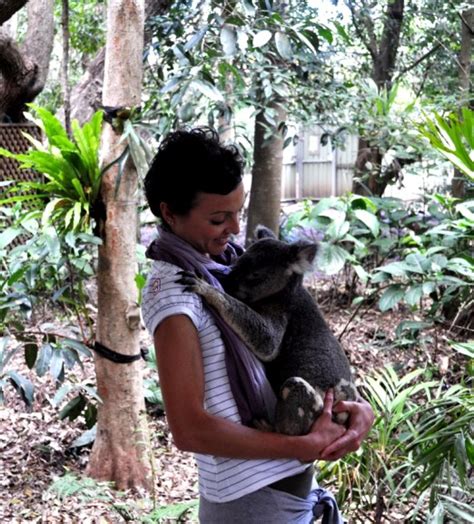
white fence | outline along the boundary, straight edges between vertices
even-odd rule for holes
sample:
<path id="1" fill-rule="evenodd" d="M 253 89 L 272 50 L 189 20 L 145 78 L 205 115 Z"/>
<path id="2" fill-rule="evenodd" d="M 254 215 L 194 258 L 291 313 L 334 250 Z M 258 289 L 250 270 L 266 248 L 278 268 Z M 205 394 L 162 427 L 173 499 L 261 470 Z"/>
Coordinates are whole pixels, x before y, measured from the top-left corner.
<path id="1" fill-rule="evenodd" d="M 284 151 L 283 156 L 282 191 L 282 200 L 289 200 L 307 198 L 321 198 L 329 196 L 339 196 L 351 190 L 355 159 L 357 155 L 358 137 L 347 133 L 343 135 L 343 145 L 332 150 L 330 139 L 324 146 L 321 142 L 321 137 L 324 132 L 322 128 L 317 126 L 301 131 L 297 145 L 289 145 Z"/>

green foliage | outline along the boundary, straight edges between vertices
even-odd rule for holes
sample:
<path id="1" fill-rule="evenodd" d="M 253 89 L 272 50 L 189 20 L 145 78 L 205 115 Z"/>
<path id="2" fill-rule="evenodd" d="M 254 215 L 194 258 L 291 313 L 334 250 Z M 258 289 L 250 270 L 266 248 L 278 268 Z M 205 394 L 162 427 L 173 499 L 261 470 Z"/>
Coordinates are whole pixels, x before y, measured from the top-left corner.
<path id="1" fill-rule="evenodd" d="M 48 489 L 48 491 L 57 495 L 62 500 L 72 496 L 78 497 L 82 500 L 100 500 L 110 502 L 114 500 L 110 490 L 113 488 L 113 483 L 109 482 L 100 482 L 88 477 L 79 477 L 73 473 L 68 472 L 54 481 Z"/>
<path id="2" fill-rule="evenodd" d="M 324 198 L 314 205 L 306 203 L 301 211 L 289 216 L 283 227 L 282 234 L 286 239 L 305 238 L 311 240 L 319 240 L 320 248 L 317 262 L 319 269 L 329 275 L 341 275 L 345 280 L 345 288 L 353 300 L 360 294 L 369 304 L 378 296 L 378 305 L 381 311 L 387 311 L 402 303 L 415 310 L 420 309 L 431 320 L 443 318 L 451 307 L 472 307 L 474 288 L 474 268 L 469 246 L 473 239 L 474 223 L 474 201 L 457 202 L 438 194 L 434 195 L 424 210 L 412 209 L 408 205 L 394 199 L 374 199 L 350 194 L 343 197 Z"/>
<path id="3" fill-rule="evenodd" d="M 81 128 L 76 120 L 72 122 L 73 139 L 70 139 L 58 119 L 45 109 L 34 105 L 30 105 L 38 115 L 38 119 L 31 118 L 42 130 L 49 143 L 45 146 L 29 135 L 25 134 L 33 146 L 27 153 L 15 154 L 0 148 L 0 155 L 19 161 L 21 168 L 34 170 L 43 175 L 46 180 L 18 182 L 10 187 L 10 192 L 21 194 L 0 200 L 0 205 L 4 205 L 27 200 L 45 206 L 41 216 L 43 224 L 53 224 L 60 230 L 89 232 L 99 194 L 101 181 L 101 172 L 99 168 L 99 152 L 102 121 L 102 112 L 98 112 Z M 29 193 L 25 196 L 20 193 Z"/>
<path id="4" fill-rule="evenodd" d="M 316 94 L 313 82 L 311 90 L 306 82 L 314 70 L 321 73 L 316 56 L 320 49 L 333 38 L 333 31 L 319 22 L 316 9 L 301 2 L 291 2 L 291 8 L 282 12 L 276 3 L 270 2 L 256 4 L 243 0 L 232 3 L 210 2 L 204 13 L 199 3 L 183 2 L 172 5 L 166 14 L 149 21 L 157 38 L 148 52 L 152 66 L 147 82 L 150 95 L 146 110 L 149 116 L 160 115 L 159 134 L 183 124 L 205 123 L 216 127 L 224 121 L 229 123 L 236 111 L 250 107 L 254 114 L 263 110 L 269 126 L 268 133 L 272 133 L 279 123 L 274 121 L 274 113 L 269 107 L 270 102 L 279 99 L 285 100 L 286 110 L 292 112 L 297 109 L 308 116 L 311 112 L 309 101 Z M 245 151 L 251 149 L 247 136 L 248 129 L 235 127 L 237 141 Z M 279 130 L 286 134 L 287 128 L 283 127 Z M 315 74 L 314 83 L 319 80 Z"/>
<path id="5" fill-rule="evenodd" d="M 47 490 L 51 493 L 56 495 L 63 501 L 70 497 L 76 497 L 81 501 L 100 501 L 105 502 L 126 521 L 141 522 L 147 524 L 167 522 L 182 522 L 197 521 L 198 500 L 195 500 L 156 507 L 154 503 L 148 499 L 141 500 L 139 504 L 126 500 L 119 501 L 126 497 L 126 493 L 113 490 L 113 483 L 107 482 L 100 482 L 84 476 L 78 476 L 72 472 L 67 472 L 62 476 L 56 479 Z M 150 512 L 146 507 L 154 507 Z"/>
<path id="6" fill-rule="evenodd" d="M 93 333 L 88 304 L 89 299 L 85 287 L 87 281 L 93 274 L 93 256 L 90 252 L 101 240 L 86 233 L 69 232 L 61 236 L 51 227 L 40 228 L 38 220 L 34 218 L 35 212 L 23 212 L 17 203 L 13 208 L 1 208 L 2 215 L 10 220 L 12 225 L 4 229 L 0 241 L 0 254 L 2 261 L 0 272 L 0 329 L 4 336 L 4 356 L 2 366 L 2 387 L 12 383 L 28 406 L 33 402 L 33 387 L 14 370 L 6 366 L 12 355 L 23 350 L 28 368 L 34 370 L 39 377 L 49 373 L 59 387 L 64 381 L 67 373 L 77 365 L 82 366 L 82 358 L 92 356 L 87 344 Z M 77 338 L 56 333 L 53 325 L 43 321 L 33 333 L 27 325 L 32 315 L 43 315 L 47 309 L 70 318 L 68 332 L 77 333 Z M 17 238 L 22 238 L 22 243 L 14 244 Z M 82 407 L 87 411 L 89 402 Z M 7 342 L 10 349 L 6 354 Z"/>
<path id="7" fill-rule="evenodd" d="M 410 505 L 415 507 L 410 518 L 415 517 L 426 510 L 426 505 L 414 505 L 418 497 L 428 498 L 427 505 L 431 511 L 447 497 L 452 497 L 456 491 L 466 497 L 469 491 L 469 463 L 472 458 L 472 427 L 474 418 L 473 399 L 469 387 L 455 386 L 446 391 L 443 384 L 433 381 L 419 381 L 424 370 L 416 370 L 400 378 L 390 366 L 381 371 L 365 378 L 362 387 L 363 394 L 371 403 L 376 419 L 371 432 L 358 451 L 332 463 L 322 463 L 319 480 L 325 483 L 334 483 L 338 490 L 337 497 L 341 506 L 353 509 L 363 519 L 363 512 L 371 508 L 383 515 Z M 453 501 L 459 511 L 463 511 L 463 501 Z"/>
<path id="8" fill-rule="evenodd" d="M 193 501 L 172 504 L 160 507 L 151 512 L 148 516 L 143 517 L 141 521 L 147 524 L 155 523 L 159 523 L 170 520 L 173 522 L 183 522 L 198 521 L 198 500 L 191 500 Z"/>
<path id="9" fill-rule="evenodd" d="M 451 113 L 444 118 L 435 111 L 432 119 L 425 115 L 425 122 L 419 125 L 418 129 L 421 135 L 429 140 L 430 144 L 439 152 L 447 158 L 455 167 L 461 171 L 474 183 L 474 112 L 467 107 L 463 107 L 460 115 L 456 113 Z"/>

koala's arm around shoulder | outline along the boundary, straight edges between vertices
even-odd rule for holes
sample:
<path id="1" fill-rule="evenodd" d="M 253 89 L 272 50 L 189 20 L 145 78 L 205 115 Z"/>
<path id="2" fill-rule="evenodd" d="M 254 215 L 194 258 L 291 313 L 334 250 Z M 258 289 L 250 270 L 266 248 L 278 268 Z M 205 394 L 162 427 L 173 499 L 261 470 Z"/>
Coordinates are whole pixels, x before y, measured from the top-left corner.
<path id="1" fill-rule="evenodd" d="M 178 282 L 185 286 L 185 290 L 199 294 L 212 307 L 217 311 L 224 320 L 237 334 L 251 351 L 261 360 L 265 362 L 273 360 L 278 354 L 285 331 L 287 323 L 286 317 L 276 313 L 263 316 L 242 302 L 212 286 L 203 280 L 188 272 L 181 272 Z"/>

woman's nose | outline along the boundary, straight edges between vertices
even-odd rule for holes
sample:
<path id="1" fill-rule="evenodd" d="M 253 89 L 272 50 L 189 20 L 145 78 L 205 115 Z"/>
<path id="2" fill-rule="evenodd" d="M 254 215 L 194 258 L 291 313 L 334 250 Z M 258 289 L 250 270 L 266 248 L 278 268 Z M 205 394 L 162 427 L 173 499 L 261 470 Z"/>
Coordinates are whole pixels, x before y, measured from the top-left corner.
<path id="1" fill-rule="evenodd" d="M 239 215 L 236 215 L 231 217 L 230 223 L 228 228 L 230 233 L 231 233 L 235 235 L 239 233 L 240 231 L 240 224 Z"/>

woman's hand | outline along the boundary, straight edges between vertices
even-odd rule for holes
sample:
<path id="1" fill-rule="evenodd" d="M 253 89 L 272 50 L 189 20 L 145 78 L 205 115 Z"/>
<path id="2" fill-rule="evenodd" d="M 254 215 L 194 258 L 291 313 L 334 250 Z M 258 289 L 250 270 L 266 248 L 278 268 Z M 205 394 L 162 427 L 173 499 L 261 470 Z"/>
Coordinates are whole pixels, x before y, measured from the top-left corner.
<path id="1" fill-rule="evenodd" d="M 325 397 L 323 410 L 313 425 L 309 433 L 304 436 L 308 447 L 304 457 L 300 460 L 311 462 L 320 459 L 322 451 L 334 442 L 338 442 L 342 437 L 346 431 L 345 427 L 332 421 L 332 417 L 334 397 L 333 390 L 327 390 Z"/>
<path id="2" fill-rule="evenodd" d="M 339 401 L 333 408 L 334 413 L 343 412 L 349 412 L 349 425 L 343 435 L 323 449 L 320 457 L 322 460 L 331 461 L 336 460 L 346 455 L 347 453 L 355 451 L 359 448 L 362 442 L 369 432 L 373 424 L 375 417 L 370 404 L 366 401 L 362 399 L 358 402 L 348 401 Z"/>

